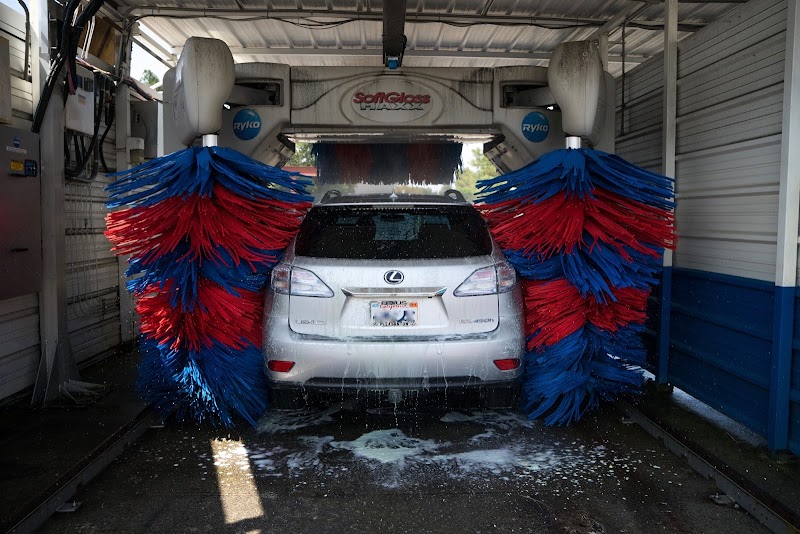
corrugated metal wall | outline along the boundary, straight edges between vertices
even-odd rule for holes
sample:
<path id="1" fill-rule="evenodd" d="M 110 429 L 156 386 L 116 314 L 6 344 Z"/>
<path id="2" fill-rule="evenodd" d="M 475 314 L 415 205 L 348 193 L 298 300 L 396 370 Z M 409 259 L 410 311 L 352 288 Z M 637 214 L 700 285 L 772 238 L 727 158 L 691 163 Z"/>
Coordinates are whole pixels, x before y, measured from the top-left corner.
<path id="1" fill-rule="evenodd" d="M 679 46 L 677 156 L 676 164 L 678 203 L 676 214 L 681 237 L 675 257 L 675 266 L 774 282 L 776 256 L 780 147 L 783 105 L 783 79 L 787 12 L 786 1 L 760 0 L 748 3 L 728 17 L 682 42 Z"/>
<path id="2" fill-rule="evenodd" d="M 767 431 L 773 326 L 774 286 L 776 262 L 784 65 L 787 12 L 786 0 L 751 0 L 678 44 L 678 64 L 676 185 L 678 242 L 675 254 L 672 284 L 669 381 L 762 434 Z M 659 55 L 626 75 L 624 105 L 622 99 L 622 79 L 618 79 L 618 153 L 628 160 L 654 170 L 661 170 L 661 120 L 663 92 L 663 58 Z"/>
<path id="3" fill-rule="evenodd" d="M 110 253 L 111 245 L 103 234 L 105 227 L 104 218 L 106 213 L 105 204 L 107 196 L 103 189 L 110 181 L 101 174 L 96 181 L 90 184 L 71 182 L 66 185 L 66 231 L 68 327 L 71 345 L 75 359 L 79 363 L 114 349 L 120 342 L 119 281 L 117 257 Z M 106 139 L 106 160 L 109 166 L 114 166 L 113 147 Z"/>
<path id="4" fill-rule="evenodd" d="M 106 195 L 102 188 L 110 181 L 101 174 L 95 182 L 90 184 L 71 182 L 67 184 L 65 193 L 67 274 L 66 281 L 70 341 L 76 361 L 80 363 L 105 354 L 120 343 L 120 327 L 118 289 L 119 281 L 117 259 L 110 254 L 111 245 L 103 235 Z M 0 401 L 33 385 L 39 363 L 40 349 L 38 293 L 0 301 Z M 24 59 L 24 16 L 0 4 L 0 31 L 9 39 L 11 52 L 13 127 L 30 129 L 33 109 L 30 83 L 22 78 Z M 115 130 L 112 126 L 103 147 L 106 161 L 112 169 L 115 165 Z"/>
<path id="5" fill-rule="evenodd" d="M 12 10 L 7 6 L 0 4 L 0 34 L 9 41 L 11 77 L 11 99 L 14 119 L 13 126 L 21 128 L 30 128 L 32 113 L 31 83 L 25 80 L 23 74 L 25 49 L 24 45 L 25 35 L 25 19 L 23 15 Z"/>
<path id="6" fill-rule="evenodd" d="M 625 159 L 655 172 L 660 172 L 662 165 L 662 141 L 663 89 L 663 60 L 660 56 L 652 59 L 641 65 L 631 72 L 617 79 L 617 128 L 616 153 Z"/>
<path id="7" fill-rule="evenodd" d="M 10 299 L 0 300 L 0 400 L 32 385 L 38 368 L 40 349 L 39 326 L 39 309 L 38 294 L 34 293 Z M 23 78 L 24 60 L 25 17 L 0 3 L 0 32 L 10 43 L 11 88 L 13 117 L 12 126 L 27 129 L 31 128 L 32 108 L 31 83 Z"/>

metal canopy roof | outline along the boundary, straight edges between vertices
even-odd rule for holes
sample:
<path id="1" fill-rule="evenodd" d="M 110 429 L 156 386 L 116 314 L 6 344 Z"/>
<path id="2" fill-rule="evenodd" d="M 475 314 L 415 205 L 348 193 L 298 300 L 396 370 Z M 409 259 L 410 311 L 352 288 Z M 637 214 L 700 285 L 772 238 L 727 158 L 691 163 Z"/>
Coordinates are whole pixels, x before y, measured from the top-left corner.
<path id="1" fill-rule="evenodd" d="M 648 3 L 628 0 L 408 0 L 405 34 L 408 40 L 403 66 L 420 67 L 489 67 L 505 65 L 546 65 L 551 52 L 559 42 L 589 39 L 603 26 L 609 30 L 609 71 L 616 76 L 622 71 L 623 48 L 622 25 L 625 21 L 624 55 L 627 71 L 662 50 L 663 4 L 652 0 Z M 299 66 L 382 66 L 382 0 L 305 0 L 287 1 L 227 0 L 208 2 L 185 0 L 159 0 L 145 4 L 131 0 L 118 0 L 117 9 L 123 15 L 144 25 L 169 45 L 167 50 L 157 51 L 157 46 L 151 42 L 149 48 L 161 56 L 180 53 L 180 48 L 189 36 L 214 37 L 224 40 L 231 48 L 237 62 L 263 61 Z M 679 8 L 680 38 L 714 20 L 739 2 L 682 2 Z"/>

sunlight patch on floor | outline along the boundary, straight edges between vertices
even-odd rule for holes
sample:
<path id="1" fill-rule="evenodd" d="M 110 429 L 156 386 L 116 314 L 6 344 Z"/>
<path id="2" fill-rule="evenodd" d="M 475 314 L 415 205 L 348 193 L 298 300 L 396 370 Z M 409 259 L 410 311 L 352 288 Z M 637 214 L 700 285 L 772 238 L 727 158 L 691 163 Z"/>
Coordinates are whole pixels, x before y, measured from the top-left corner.
<path id="1" fill-rule="evenodd" d="M 264 516 L 264 511 L 250 466 L 247 449 L 241 441 L 212 439 L 210 445 L 212 450 L 221 502 L 226 524 L 232 524 L 240 521 Z M 252 530 L 251 534 L 260 534 L 260 530 Z"/>

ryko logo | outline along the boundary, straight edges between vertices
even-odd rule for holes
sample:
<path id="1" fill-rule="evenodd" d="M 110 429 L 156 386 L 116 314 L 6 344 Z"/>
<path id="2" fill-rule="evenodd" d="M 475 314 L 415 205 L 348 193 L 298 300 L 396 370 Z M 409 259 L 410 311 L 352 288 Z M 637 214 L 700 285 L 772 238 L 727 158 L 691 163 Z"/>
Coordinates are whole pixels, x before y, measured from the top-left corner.
<path id="1" fill-rule="evenodd" d="M 256 137 L 260 132 L 262 123 L 258 113 L 250 109 L 243 109 L 238 111 L 234 117 L 232 125 L 233 127 L 233 131 L 237 138 L 247 141 Z"/>
<path id="2" fill-rule="evenodd" d="M 527 140 L 538 143 L 544 141 L 547 137 L 549 133 L 549 120 L 542 112 L 531 112 L 525 116 L 522 122 L 521 129 L 523 134 Z"/>

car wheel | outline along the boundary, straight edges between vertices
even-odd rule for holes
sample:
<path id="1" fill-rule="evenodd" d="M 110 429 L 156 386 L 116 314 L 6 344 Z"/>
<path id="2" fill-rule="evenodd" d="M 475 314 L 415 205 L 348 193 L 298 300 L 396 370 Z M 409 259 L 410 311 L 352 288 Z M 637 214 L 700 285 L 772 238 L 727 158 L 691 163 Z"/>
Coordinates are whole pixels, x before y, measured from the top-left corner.
<path id="1" fill-rule="evenodd" d="M 303 400 L 298 391 L 291 389 L 270 389 L 269 396 L 269 408 L 280 410 L 291 410 L 300 408 L 304 405 Z"/>

